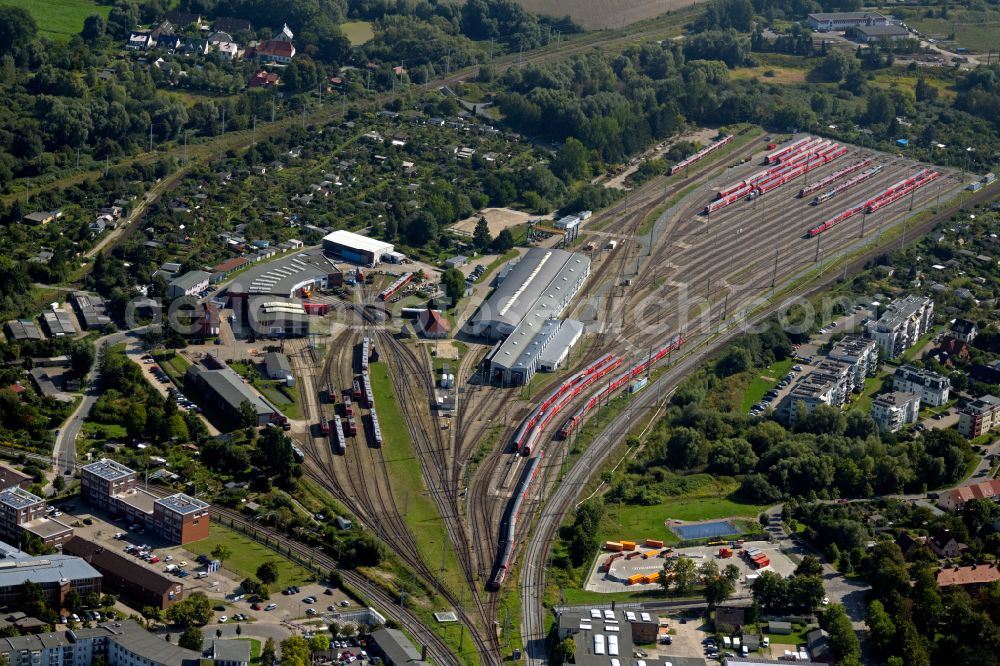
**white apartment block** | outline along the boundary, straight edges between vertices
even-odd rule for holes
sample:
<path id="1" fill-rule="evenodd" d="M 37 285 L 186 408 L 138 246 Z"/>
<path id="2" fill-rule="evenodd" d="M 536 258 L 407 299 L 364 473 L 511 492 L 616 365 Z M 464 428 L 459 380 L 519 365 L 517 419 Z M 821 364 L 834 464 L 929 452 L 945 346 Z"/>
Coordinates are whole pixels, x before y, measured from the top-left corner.
<path id="1" fill-rule="evenodd" d="M 892 302 L 885 313 L 877 321 L 869 322 L 866 327 L 866 335 L 877 342 L 887 360 L 895 358 L 914 345 L 920 337 L 929 330 L 933 321 L 934 303 L 929 297 L 911 295 Z"/>
<path id="2" fill-rule="evenodd" d="M 871 415 L 881 431 L 886 432 L 896 432 L 906 425 L 916 423 L 918 419 L 920 406 L 920 397 L 913 393 L 896 391 L 891 393 L 880 395 L 872 402 Z"/>
<path id="3" fill-rule="evenodd" d="M 898 367 L 893 376 L 893 387 L 895 391 L 913 393 L 918 394 L 922 403 L 934 406 L 941 406 L 948 402 L 950 391 L 950 379 L 937 373 L 927 370 L 908 365 Z"/>

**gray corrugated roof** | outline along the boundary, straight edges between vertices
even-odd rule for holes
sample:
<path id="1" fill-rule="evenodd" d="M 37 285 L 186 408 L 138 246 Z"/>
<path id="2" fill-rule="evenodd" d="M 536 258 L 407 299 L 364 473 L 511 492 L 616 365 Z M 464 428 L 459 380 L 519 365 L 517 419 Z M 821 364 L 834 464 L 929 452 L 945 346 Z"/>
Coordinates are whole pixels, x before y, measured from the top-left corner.
<path id="1" fill-rule="evenodd" d="M 38 557 L 19 559 L 7 562 L 0 562 L 0 587 L 16 587 L 29 580 L 38 583 L 51 583 L 66 579 L 74 580 L 100 578 L 101 574 L 83 559 L 67 555 L 50 555 Z"/>
<path id="2" fill-rule="evenodd" d="M 543 365 L 547 363 L 555 363 L 559 361 L 568 348 L 572 346 L 583 332 L 585 326 L 580 322 L 572 319 L 568 319 L 563 321 L 558 331 L 552 338 L 539 356 L 539 363 Z"/>
<path id="3" fill-rule="evenodd" d="M 212 655 L 215 660 L 230 661 L 249 662 L 251 653 L 249 640 L 214 640 L 212 644 Z"/>
<path id="4" fill-rule="evenodd" d="M 511 270 L 500 285 L 483 305 L 475 318 L 476 323 L 483 325 L 501 322 L 513 328 L 534 311 L 545 317 L 557 317 L 563 308 L 558 304 L 559 296 L 565 294 L 581 275 L 589 273 L 590 261 L 586 256 L 557 249 L 531 248 Z"/>
<path id="5" fill-rule="evenodd" d="M 209 279 L 211 275 L 204 271 L 197 270 L 190 271 L 170 281 L 169 286 L 184 290 L 188 290 L 196 285 Z"/>
<path id="6" fill-rule="evenodd" d="M 178 666 L 189 663 L 198 663 L 201 658 L 201 653 L 191 650 L 185 649 L 166 641 L 161 637 L 143 630 L 129 631 L 113 637 L 113 641 L 124 648 L 157 664 L 169 664 L 173 666 Z"/>
<path id="7" fill-rule="evenodd" d="M 291 374 L 291 369 L 289 360 L 286 355 L 276 352 L 269 352 L 265 354 L 264 359 L 267 375 L 272 376 L 280 371 L 281 372 Z"/>
<path id="8" fill-rule="evenodd" d="M 386 655 L 391 662 L 398 666 L 405 664 L 425 665 L 428 663 L 421 660 L 421 654 L 400 630 L 384 628 L 373 633 L 372 637 L 378 646 Z"/>
<path id="9" fill-rule="evenodd" d="M 248 401 L 254 407 L 256 414 L 264 414 L 277 413 L 278 409 L 247 385 L 243 381 L 231 368 L 227 367 L 217 370 L 210 370 L 202 368 L 196 365 L 191 365 L 188 372 L 199 377 L 207 386 L 234 409 L 238 410 L 243 401 Z"/>

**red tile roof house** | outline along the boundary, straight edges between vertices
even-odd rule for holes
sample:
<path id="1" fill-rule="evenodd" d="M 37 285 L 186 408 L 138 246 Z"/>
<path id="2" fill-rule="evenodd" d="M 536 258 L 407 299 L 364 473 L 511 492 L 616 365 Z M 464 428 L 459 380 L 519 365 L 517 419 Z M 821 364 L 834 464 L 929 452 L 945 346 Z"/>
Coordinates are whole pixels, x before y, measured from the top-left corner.
<path id="1" fill-rule="evenodd" d="M 435 339 L 447 337 L 450 330 L 450 324 L 439 311 L 434 310 L 428 307 L 428 308 L 420 312 L 417 318 L 419 330 L 425 337 Z"/>
<path id="2" fill-rule="evenodd" d="M 937 582 L 940 587 L 958 585 L 966 587 L 976 587 L 1000 580 L 1000 571 L 995 564 L 981 564 L 971 566 L 947 568 L 937 572 Z"/>
<path id="3" fill-rule="evenodd" d="M 252 77 L 249 83 L 249 87 L 273 87 L 278 85 L 280 81 L 278 74 L 268 72 L 265 70 L 261 70 Z"/>
<path id="4" fill-rule="evenodd" d="M 294 57 L 296 51 L 294 45 L 287 41 L 275 40 L 265 40 L 256 46 L 254 55 L 262 62 L 290 63 Z"/>
<path id="5" fill-rule="evenodd" d="M 943 509 L 949 511 L 959 511 L 967 501 L 973 499 L 990 499 L 995 501 L 1000 500 L 1000 478 L 964 486 L 943 492 L 939 496 L 938 505 Z"/>

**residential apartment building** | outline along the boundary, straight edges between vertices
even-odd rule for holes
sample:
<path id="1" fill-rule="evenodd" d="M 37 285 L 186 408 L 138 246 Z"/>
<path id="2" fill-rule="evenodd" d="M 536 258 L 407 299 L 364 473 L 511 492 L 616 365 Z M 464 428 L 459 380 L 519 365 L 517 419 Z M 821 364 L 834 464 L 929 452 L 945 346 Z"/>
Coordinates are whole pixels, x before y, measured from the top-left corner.
<path id="1" fill-rule="evenodd" d="M 971 401 L 959 410 L 958 432 L 966 438 L 972 439 L 990 431 L 1000 424 L 1000 398 L 988 394 L 979 399 Z"/>
<path id="2" fill-rule="evenodd" d="M 846 343 L 837 347 L 838 358 L 826 358 L 816 364 L 813 370 L 800 377 L 780 404 L 777 411 L 778 417 L 789 424 L 794 422 L 797 412 L 797 405 L 802 404 L 807 413 L 811 413 L 816 407 L 822 404 L 838 407 L 847 402 L 852 392 L 863 387 L 865 377 L 874 371 L 878 354 L 873 355 L 869 345 L 856 342 L 852 339 L 845 338 Z"/>
<path id="3" fill-rule="evenodd" d="M 878 356 L 878 344 L 873 340 L 858 336 L 847 336 L 835 344 L 828 355 L 828 359 L 850 364 L 853 376 L 852 381 L 855 388 L 862 387 L 866 377 L 874 376 L 877 372 Z"/>
<path id="4" fill-rule="evenodd" d="M 927 370 L 908 365 L 898 367 L 893 376 L 893 388 L 897 391 L 918 394 L 922 403 L 934 406 L 941 406 L 948 402 L 950 391 L 950 379 L 937 373 Z"/>
<path id="5" fill-rule="evenodd" d="M 886 432 L 896 432 L 906 425 L 916 423 L 918 419 L 920 406 L 920 397 L 913 393 L 896 391 L 891 393 L 880 395 L 872 402 L 871 415 L 881 431 Z"/>
<path id="6" fill-rule="evenodd" d="M 930 298 L 916 295 L 909 295 L 890 304 L 884 314 L 876 321 L 869 322 L 866 327 L 866 335 L 876 341 L 887 359 L 895 358 L 914 345 L 920 337 L 929 330 L 933 322 L 934 303 Z"/>
<path id="7" fill-rule="evenodd" d="M 148 631 L 132 619 L 120 622 L 99 624 L 94 627 L 4 638 L 0 638 L 0 656 L 5 657 L 11 666 L 93 666 L 98 663 L 112 666 L 247 666 L 250 642 L 238 640 L 213 640 L 204 654 L 179 647 Z M 240 661 L 246 653 L 247 661 Z"/>
<path id="8" fill-rule="evenodd" d="M 113 514 L 120 515 L 174 543 L 182 544 L 207 538 L 209 534 L 209 505 L 201 500 L 179 493 L 160 499 L 137 486 L 136 472 L 112 460 L 103 459 L 82 467 L 81 475 L 81 499 Z"/>
<path id="9" fill-rule="evenodd" d="M 45 500 L 18 486 L 12 486 L 0 491 L 0 536 L 13 543 L 22 543 L 28 533 L 37 537 L 47 546 L 56 546 L 68 540 L 73 534 L 72 528 L 59 520 L 46 517 L 47 507 Z"/>
<path id="10" fill-rule="evenodd" d="M 113 460 L 105 458 L 85 466 L 81 469 L 81 498 L 88 503 L 106 511 L 115 512 L 116 508 L 115 496 L 129 492 L 135 489 L 137 485 L 137 476 L 136 472 Z"/>

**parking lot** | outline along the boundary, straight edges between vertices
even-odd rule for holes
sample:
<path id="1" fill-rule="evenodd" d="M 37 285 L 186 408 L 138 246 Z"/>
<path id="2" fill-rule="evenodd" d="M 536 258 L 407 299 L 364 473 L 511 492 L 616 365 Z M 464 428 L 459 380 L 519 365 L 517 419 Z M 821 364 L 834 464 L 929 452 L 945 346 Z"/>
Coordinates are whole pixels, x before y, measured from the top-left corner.
<path id="1" fill-rule="evenodd" d="M 648 555 L 645 560 L 641 554 L 628 560 L 624 556 L 614 559 L 609 572 L 604 570 L 604 564 L 614 553 L 602 551 L 595 562 L 585 587 L 589 591 L 605 593 L 631 591 L 655 590 L 662 586 L 659 582 L 643 584 L 627 584 L 629 577 L 639 574 L 647 575 L 662 571 L 665 559 L 656 555 L 663 549 L 638 546 L 636 552 Z M 753 541 L 743 545 L 760 549 L 770 560 L 770 565 L 761 570 L 755 568 L 735 550 L 733 557 L 723 558 L 719 556 L 719 546 L 700 546 L 672 550 L 667 557 L 689 557 L 699 566 L 712 559 L 722 568 L 729 564 L 735 565 L 740 571 L 740 581 L 737 587 L 737 595 L 746 593 L 749 588 L 747 577 L 765 570 L 774 571 L 784 577 L 791 575 L 797 565 L 787 556 L 781 552 L 777 544 L 761 541 Z"/>
<path id="2" fill-rule="evenodd" d="M 236 615 L 247 615 L 247 621 L 259 620 L 278 623 L 298 619 L 318 618 L 327 612 L 357 609 L 356 603 L 340 590 L 317 583 L 302 585 L 293 593 L 285 594 L 283 590 L 273 590 L 268 600 L 256 602 L 240 588 L 242 577 L 224 568 L 209 573 L 205 564 L 211 557 L 208 553 L 195 552 L 187 547 L 168 543 L 146 530 L 132 529 L 126 520 L 114 517 L 89 506 L 72 503 L 58 508 L 64 512 L 60 519 L 73 525 L 77 535 L 103 545 L 107 548 L 130 556 L 144 567 L 178 579 L 184 586 L 185 595 L 199 590 L 216 602 L 215 623 L 224 615 L 230 623 Z M 268 605 L 274 606 L 266 612 Z"/>

